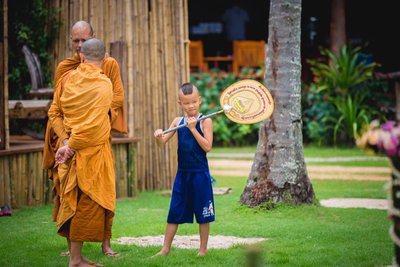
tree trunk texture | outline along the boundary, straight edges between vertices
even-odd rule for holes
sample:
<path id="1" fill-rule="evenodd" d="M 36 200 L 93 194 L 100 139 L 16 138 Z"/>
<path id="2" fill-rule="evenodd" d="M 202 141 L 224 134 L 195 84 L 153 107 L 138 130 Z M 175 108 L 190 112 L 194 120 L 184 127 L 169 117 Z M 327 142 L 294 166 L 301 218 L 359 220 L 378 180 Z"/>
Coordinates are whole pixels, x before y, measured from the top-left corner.
<path id="1" fill-rule="evenodd" d="M 400 196 L 399 198 L 400 192 L 400 156 L 393 156 L 390 157 L 392 172 L 392 181 L 391 183 L 392 187 L 390 199 L 392 200 L 392 206 L 389 210 L 389 214 L 391 216 L 393 223 L 392 229 L 390 232 L 391 238 L 394 244 L 395 258 L 395 263 L 397 264 L 392 266 L 400 266 Z"/>
<path id="2" fill-rule="evenodd" d="M 287 1 L 277 0 L 270 0 L 269 34 L 267 50 L 265 86 L 270 90 L 275 102 L 275 109 L 270 119 L 263 121 L 260 126 L 258 143 L 253 165 L 245 189 L 241 196 L 241 203 L 250 206 L 257 206 L 263 203 L 270 203 L 285 202 L 294 204 L 305 203 L 312 203 L 315 197 L 313 188 L 307 173 L 303 152 L 302 135 L 301 104 L 301 63 L 300 50 L 301 0 L 291 0 Z"/>
<path id="3" fill-rule="evenodd" d="M 346 33 L 345 4 L 345 0 L 331 0 L 331 9 L 330 38 L 331 50 L 337 57 L 339 54 L 340 48 L 346 44 Z"/>

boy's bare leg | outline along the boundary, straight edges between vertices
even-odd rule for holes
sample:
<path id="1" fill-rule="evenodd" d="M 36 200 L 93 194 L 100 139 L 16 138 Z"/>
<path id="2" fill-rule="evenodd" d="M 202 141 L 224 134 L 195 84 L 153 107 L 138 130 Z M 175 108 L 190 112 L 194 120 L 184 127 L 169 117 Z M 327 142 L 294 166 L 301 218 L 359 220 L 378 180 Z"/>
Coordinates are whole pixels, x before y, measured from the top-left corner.
<path id="1" fill-rule="evenodd" d="M 163 246 L 161 250 L 161 251 L 154 255 L 155 256 L 164 256 L 169 254 L 171 248 L 172 242 L 176 233 L 178 228 L 178 224 L 169 224 L 169 222 L 166 226 L 166 228 Z"/>
<path id="2" fill-rule="evenodd" d="M 200 246 L 199 251 L 197 255 L 200 256 L 205 256 L 207 253 L 207 249 L 209 234 L 210 224 L 208 223 L 202 223 L 204 224 L 199 224 L 200 243 Z"/>

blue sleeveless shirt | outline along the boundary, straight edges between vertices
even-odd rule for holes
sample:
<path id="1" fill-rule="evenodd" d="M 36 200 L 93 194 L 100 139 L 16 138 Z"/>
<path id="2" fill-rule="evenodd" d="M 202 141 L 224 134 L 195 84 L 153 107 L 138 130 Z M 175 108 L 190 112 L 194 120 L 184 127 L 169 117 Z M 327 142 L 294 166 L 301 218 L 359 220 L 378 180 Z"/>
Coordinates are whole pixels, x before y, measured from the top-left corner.
<path id="1" fill-rule="evenodd" d="M 183 127 L 177 130 L 178 136 L 178 171 L 187 171 L 196 172 L 205 171 L 209 171 L 208 162 L 206 155 L 206 153 L 200 146 L 189 129 L 188 127 Z M 200 122 L 197 121 L 196 128 L 201 135 L 204 136 L 200 126 Z M 183 116 L 179 124 L 180 125 L 184 124 L 185 118 L 187 116 Z M 203 115 L 201 113 L 199 117 L 200 119 Z"/>

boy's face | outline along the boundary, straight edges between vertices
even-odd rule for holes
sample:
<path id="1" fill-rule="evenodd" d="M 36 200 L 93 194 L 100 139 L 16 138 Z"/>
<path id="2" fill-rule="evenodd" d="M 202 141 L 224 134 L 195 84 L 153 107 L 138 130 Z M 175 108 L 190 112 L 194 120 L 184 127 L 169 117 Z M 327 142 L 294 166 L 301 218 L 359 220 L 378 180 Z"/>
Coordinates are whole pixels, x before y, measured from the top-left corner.
<path id="1" fill-rule="evenodd" d="M 185 113 L 190 117 L 197 117 L 199 112 L 199 108 L 201 103 L 201 97 L 198 92 L 195 88 L 192 93 L 192 94 L 185 95 L 181 92 L 179 92 L 179 98 L 178 102 L 179 104 L 182 108 Z"/>

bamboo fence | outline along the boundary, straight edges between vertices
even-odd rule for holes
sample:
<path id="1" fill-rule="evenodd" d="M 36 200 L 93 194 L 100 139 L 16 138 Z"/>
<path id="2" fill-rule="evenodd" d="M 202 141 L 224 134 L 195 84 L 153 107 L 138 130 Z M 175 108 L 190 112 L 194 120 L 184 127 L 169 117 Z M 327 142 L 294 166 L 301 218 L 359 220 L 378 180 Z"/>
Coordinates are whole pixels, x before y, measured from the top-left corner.
<path id="1" fill-rule="evenodd" d="M 52 189 L 53 185 L 47 175 L 47 171 L 42 169 L 42 164 L 43 154 L 41 145 L 35 145 L 30 147 L 26 146 L 25 150 L 5 151 L 0 151 L 0 206 L 9 205 L 15 208 L 23 206 L 38 206 L 51 203 L 53 199 Z M 112 147 L 113 151 L 116 181 L 116 186 L 117 198 L 134 197 L 136 193 L 137 183 L 135 175 L 136 164 L 134 159 L 135 153 L 135 149 L 134 144 L 119 142 L 121 143 L 114 143 Z"/>
<path id="2" fill-rule="evenodd" d="M 180 114 L 177 103 L 178 89 L 182 83 L 189 81 L 188 46 L 188 31 L 187 0 L 47 0 L 48 6 L 60 9 L 59 18 L 62 23 L 59 34 L 54 46 L 52 67 L 53 72 L 60 61 L 73 55 L 70 38 L 70 28 L 78 20 L 88 21 L 92 26 L 97 37 L 107 44 L 109 52 L 119 61 L 124 86 L 128 128 L 129 132 L 127 138 L 123 138 L 113 144 L 117 197 L 134 197 L 137 191 L 171 189 L 177 166 L 177 144 L 175 139 L 162 147 L 155 146 L 153 134 L 155 129 L 168 127 L 173 119 Z M 13 207 L 43 205 L 52 202 L 51 182 L 47 177 L 46 171 L 40 168 L 43 155 L 42 146 L 18 150 L 9 147 L 9 131 L 5 127 L 6 141 L 6 150 L 0 150 L 0 206 L 7 204 Z M 8 123 L 7 92 L 7 64 L 2 66 L 4 94 L 2 105 L 6 127 Z M 3 41 L 3 51 L 7 51 L 7 21 L 3 20 L 4 24 Z M 13 15 L 7 13 L 7 0 L 3 0 L 3 14 Z"/>
<path id="3" fill-rule="evenodd" d="M 170 189 L 175 175 L 177 162 L 177 144 L 175 140 L 168 143 L 163 147 L 159 147 L 154 143 L 153 131 L 158 128 L 167 128 L 172 120 L 180 113 L 177 103 L 177 94 L 179 85 L 189 80 L 188 47 L 188 29 L 187 0 L 100 0 L 96 1 L 74 0 L 49 0 L 52 7 L 60 8 L 60 19 L 63 23 L 60 32 L 54 51 L 54 68 L 62 59 L 72 56 L 69 34 L 71 26 L 78 20 L 88 21 L 92 26 L 97 37 L 109 45 L 119 42 L 126 44 L 124 50 L 124 55 L 119 51 L 119 60 L 116 56 L 117 61 L 124 59 L 125 63 L 120 62 L 125 88 L 129 137 L 139 138 L 135 159 L 136 165 L 137 189 L 141 191 L 147 190 Z"/>

